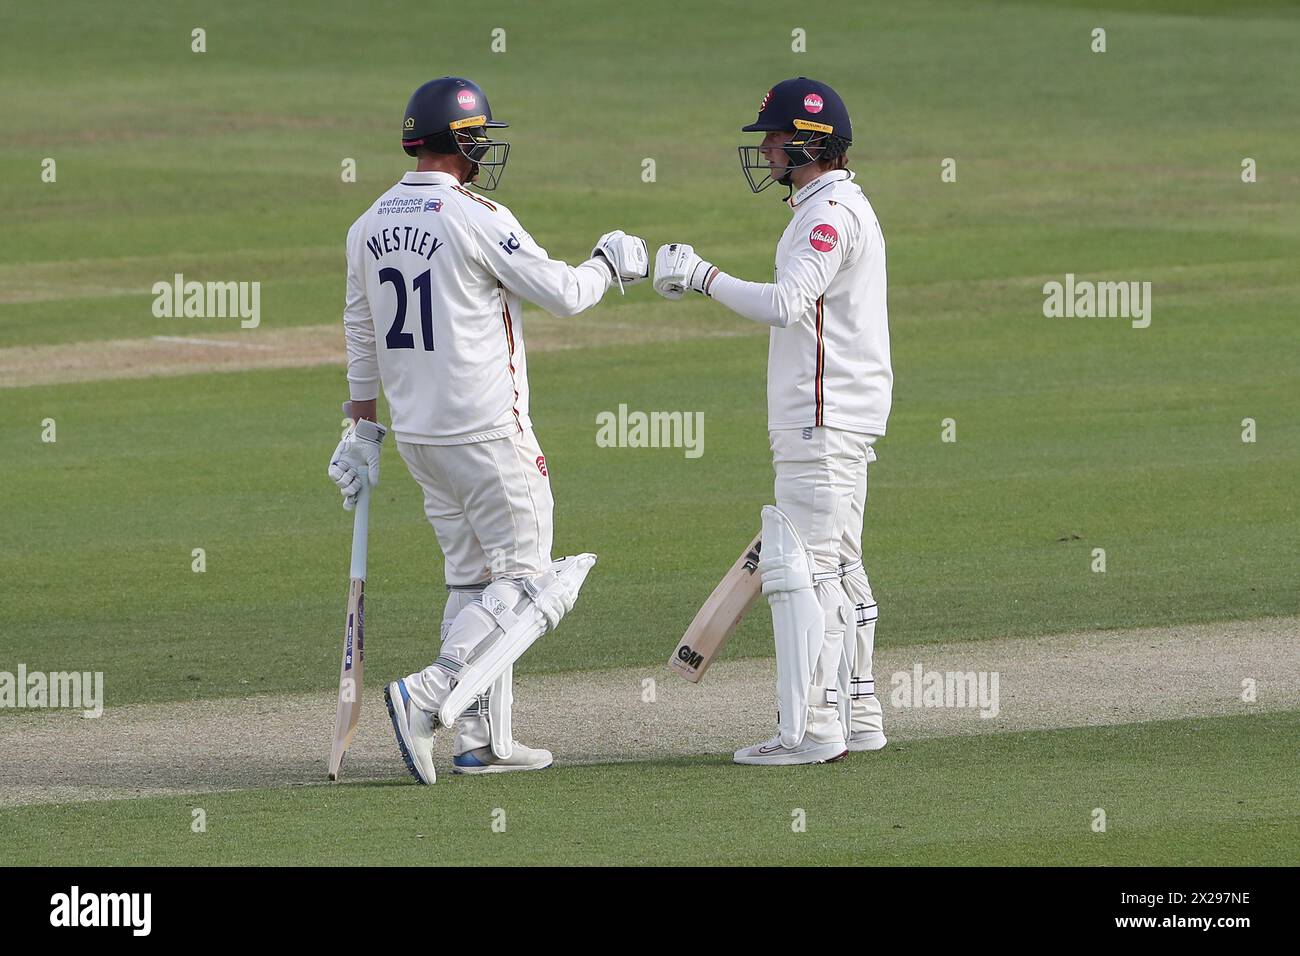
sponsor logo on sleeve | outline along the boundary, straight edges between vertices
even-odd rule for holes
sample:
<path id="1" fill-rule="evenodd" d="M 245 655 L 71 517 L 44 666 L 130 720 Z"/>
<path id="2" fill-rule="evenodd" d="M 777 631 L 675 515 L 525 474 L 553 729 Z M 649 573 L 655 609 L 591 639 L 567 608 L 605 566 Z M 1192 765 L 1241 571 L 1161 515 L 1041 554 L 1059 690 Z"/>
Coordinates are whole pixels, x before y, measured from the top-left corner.
<path id="1" fill-rule="evenodd" d="M 820 252 L 826 253 L 832 251 L 837 246 L 839 239 L 837 232 L 833 226 L 824 223 L 814 227 L 810 234 L 810 242 L 813 248 Z"/>
<path id="2" fill-rule="evenodd" d="M 548 472 L 544 456 L 540 455 L 536 459 L 536 465 L 540 473 L 544 476 L 548 476 Z"/>
<path id="3" fill-rule="evenodd" d="M 822 111 L 824 105 L 822 97 L 818 94 L 814 93 L 810 93 L 805 96 L 803 103 L 805 111 L 811 114 L 816 114 Z"/>

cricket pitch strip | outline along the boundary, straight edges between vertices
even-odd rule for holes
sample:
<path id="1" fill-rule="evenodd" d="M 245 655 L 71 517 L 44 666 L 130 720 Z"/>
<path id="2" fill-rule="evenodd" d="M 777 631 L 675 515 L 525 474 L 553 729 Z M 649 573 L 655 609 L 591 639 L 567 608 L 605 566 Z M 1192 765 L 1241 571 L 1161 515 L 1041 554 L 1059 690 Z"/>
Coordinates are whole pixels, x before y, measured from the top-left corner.
<path id="1" fill-rule="evenodd" d="M 875 676 L 892 747 L 928 738 L 1261 713 L 1294 708 L 1300 694 L 1300 617 L 928 645 L 890 646 L 886 633 L 876 656 Z M 78 802 L 325 783 L 336 700 L 327 692 L 114 707 L 110 695 L 103 716 L 88 720 L 73 712 L 7 712 L 0 720 L 0 757 L 6 768 L 0 806 Z M 774 706 L 773 660 L 723 660 L 697 686 L 681 680 L 661 665 L 516 677 L 516 732 L 521 740 L 554 750 L 557 766 L 705 756 L 729 763 L 731 751 L 771 734 Z M 344 768 L 343 785 L 405 778 L 380 694 L 387 675 L 375 675 L 368 690 L 362 719 Z M 996 701 L 969 700 L 962 706 L 895 705 L 932 673 L 996 674 Z M 441 733 L 436 753 L 440 771 L 450 763 L 451 733 Z M 437 785 L 474 785 L 448 774 Z"/>

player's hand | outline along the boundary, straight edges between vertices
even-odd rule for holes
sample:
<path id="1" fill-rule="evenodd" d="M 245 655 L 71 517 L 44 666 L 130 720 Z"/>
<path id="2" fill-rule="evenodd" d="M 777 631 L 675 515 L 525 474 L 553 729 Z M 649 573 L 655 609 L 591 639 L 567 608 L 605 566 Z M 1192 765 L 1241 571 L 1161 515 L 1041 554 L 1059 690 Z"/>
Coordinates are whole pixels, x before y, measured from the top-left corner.
<path id="1" fill-rule="evenodd" d="M 622 291 L 625 285 L 632 285 L 649 278 L 648 248 L 644 240 L 635 236 L 629 236 L 619 229 L 602 235 L 592 252 L 592 257 L 601 256 L 608 262 Z"/>
<path id="2" fill-rule="evenodd" d="M 562 618 L 574 607 L 577 597 L 577 592 L 570 589 L 566 581 L 558 577 L 554 577 L 549 585 L 536 593 L 533 597 L 534 605 L 546 620 L 549 630 L 554 630 Z"/>
<path id="3" fill-rule="evenodd" d="M 335 450 L 330 462 L 328 473 L 343 495 L 345 510 L 352 510 L 363 487 L 375 487 L 379 483 L 380 451 L 387 429 L 376 422 L 364 419 L 356 421 L 350 426 Z"/>
<path id="4" fill-rule="evenodd" d="M 681 243 L 661 245 L 656 256 L 653 287 L 660 295 L 672 300 L 680 299 L 688 288 L 703 292 L 705 280 L 713 269 L 713 265 L 696 255 L 692 246 Z"/>

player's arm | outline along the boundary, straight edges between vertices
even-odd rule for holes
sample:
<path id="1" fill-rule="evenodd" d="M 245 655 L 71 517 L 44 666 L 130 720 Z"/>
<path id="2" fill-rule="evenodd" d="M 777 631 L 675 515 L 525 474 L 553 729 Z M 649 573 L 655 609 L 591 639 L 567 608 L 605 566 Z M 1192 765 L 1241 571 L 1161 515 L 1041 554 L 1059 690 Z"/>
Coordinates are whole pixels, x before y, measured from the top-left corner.
<path id="1" fill-rule="evenodd" d="M 366 401 L 351 400 L 348 404 L 347 411 L 347 417 L 357 420 L 364 420 L 377 421 L 377 409 L 378 403 L 377 398 Z"/>
<path id="2" fill-rule="evenodd" d="M 359 220 L 349 232 L 347 247 L 347 274 L 344 321 L 350 401 L 347 406 L 347 415 L 354 420 L 331 456 L 328 474 L 343 496 L 345 509 L 354 507 L 364 479 L 372 487 L 379 482 L 379 449 L 387 430 L 377 422 L 377 405 L 379 376 L 374 324 L 365 290 Z"/>
<path id="3" fill-rule="evenodd" d="M 617 233 L 607 234 L 593 251 L 593 256 L 576 267 L 551 257 L 507 211 L 500 209 L 468 218 L 485 266 L 512 292 L 557 316 L 573 316 L 595 305 L 617 279 L 624 285 L 648 278 L 648 258 L 643 240 Z"/>
<path id="4" fill-rule="evenodd" d="M 375 328 L 365 288 L 361 223 L 359 219 L 349 231 L 347 243 L 347 272 L 345 306 L 343 314 L 345 337 L 349 394 L 354 412 L 370 407 L 371 415 L 352 414 L 353 418 L 373 418 L 373 406 L 377 401 L 379 386 L 379 372 Z"/>
<path id="5" fill-rule="evenodd" d="M 783 328 L 811 313 L 842 264 L 851 239 L 856 233 L 856 220 L 838 209 L 819 207 L 804 217 L 799 227 L 799 238 L 780 267 L 777 281 L 770 283 L 750 282 L 731 276 L 697 255 L 691 246 L 680 243 L 662 246 L 656 257 L 654 288 L 668 299 L 679 299 L 689 288 L 715 299 L 742 316 L 758 323 Z"/>

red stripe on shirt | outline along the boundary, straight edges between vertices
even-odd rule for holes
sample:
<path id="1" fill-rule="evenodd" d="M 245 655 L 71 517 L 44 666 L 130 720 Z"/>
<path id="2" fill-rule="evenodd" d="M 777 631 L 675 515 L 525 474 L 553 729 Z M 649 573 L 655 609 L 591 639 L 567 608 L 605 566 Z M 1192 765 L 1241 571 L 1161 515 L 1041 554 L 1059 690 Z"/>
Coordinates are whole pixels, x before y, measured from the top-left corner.
<path id="1" fill-rule="evenodd" d="M 503 325 L 508 347 L 508 365 L 511 377 L 514 400 L 512 411 L 518 428 L 522 433 L 522 426 L 520 422 L 517 407 L 519 395 L 515 380 L 516 372 L 513 362 L 513 353 L 515 349 L 512 320 L 504 287 L 498 284 L 499 295 L 501 301 Z"/>
<path id="2" fill-rule="evenodd" d="M 818 298 L 816 304 L 816 338 L 817 342 L 816 363 L 815 394 L 815 425 L 820 428 L 823 424 L 824 402 L 824 383 L 825 351 L 823 335 L 824 295 Z"/>

